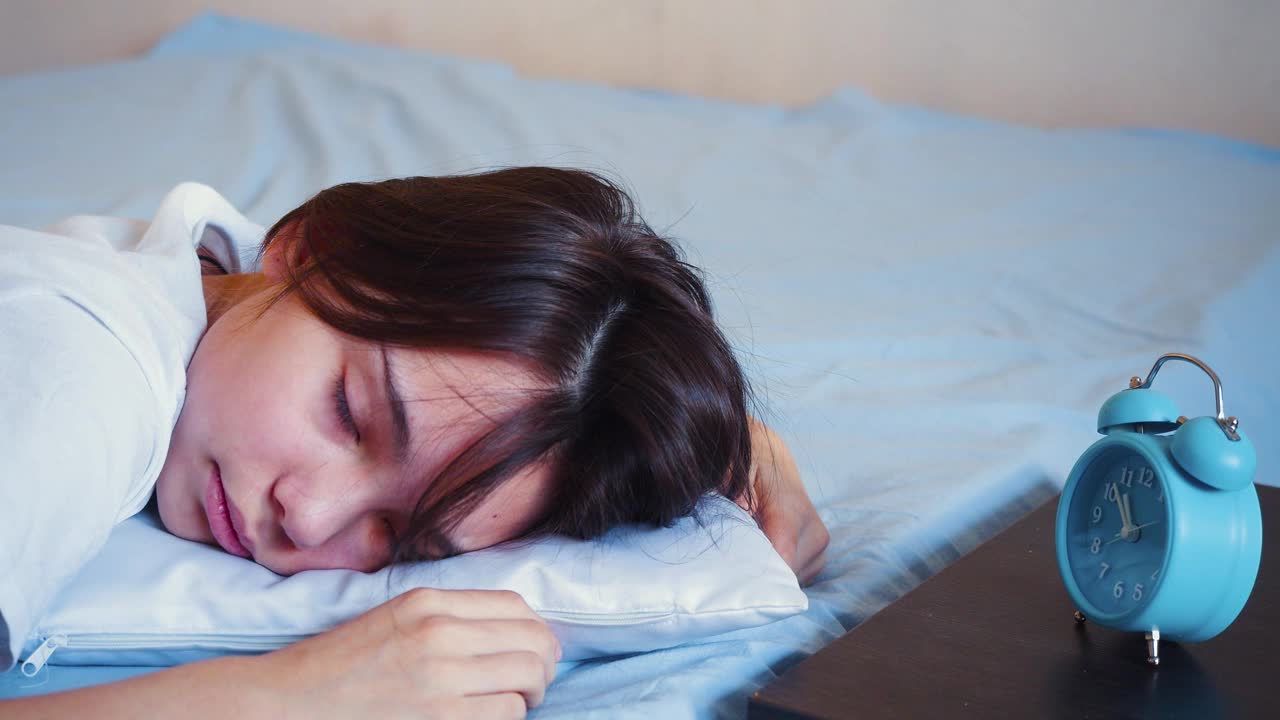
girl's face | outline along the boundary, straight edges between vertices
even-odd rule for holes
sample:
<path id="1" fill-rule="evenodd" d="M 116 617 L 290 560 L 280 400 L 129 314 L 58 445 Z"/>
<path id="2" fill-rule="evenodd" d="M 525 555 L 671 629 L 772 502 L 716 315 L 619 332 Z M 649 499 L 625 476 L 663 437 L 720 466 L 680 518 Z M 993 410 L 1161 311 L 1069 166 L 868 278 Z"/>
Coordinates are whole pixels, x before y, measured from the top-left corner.
<path id="1" fill-rule="evenodd" d="M 372 572 L 388 564 L 393 533 L 402 533 L 425 482 L 492 425 L 492 421 L 518 408 L 537 383 L 528 368 L 480 354 L 392 349 L 345 336 L 318 320 L 291 294 L 257 317 L 262 302 L 274 289 L 273 285 L 234 305 L 212 323 L 189 364 L 187 394 L 156 489 L 164 527 L 182 538 L 213 544 L 286 575 L 307 569 L 344 568 Z M 457 552 L 481 549 L 519 536 L 542 512 L 548 479 L 545 467 L 534 465 L 498 488 L 469 513 L 447 540 Z M 440 555 L 446 548 L 421 548 Z M 267 280 L 278 280 L 268 267 Z"/>

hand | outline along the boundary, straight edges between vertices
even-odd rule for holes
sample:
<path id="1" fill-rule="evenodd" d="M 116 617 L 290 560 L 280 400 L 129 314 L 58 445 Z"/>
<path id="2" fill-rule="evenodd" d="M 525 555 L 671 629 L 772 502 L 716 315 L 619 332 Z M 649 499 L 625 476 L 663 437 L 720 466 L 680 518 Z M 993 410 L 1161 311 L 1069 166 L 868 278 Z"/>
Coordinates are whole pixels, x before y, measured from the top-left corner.
<path id="1" fill-rule="evenodd" d="M 751 418 L 752 464 L 749 475 L 755 501 L 755 507 L 749 507 L 745 497 L 736 501 L 752 514 L 778 553 L 795 573 L 802 584 L 810 584 L 825 566 L 824 554 L 829 542 L 829 534 L 806 492 L 797 466 L 786 445 L 772 430 Z"/>
<path id="2" fill-rule="evenodd" d="M 457 591 L 417 589 L 405 593 L 336 628 L 255 659 L 264 663 L 263 680 L 280 704 L 278 717 L 321 718 L 521 718 L 542 700 L 546 688 L 553 679 L 561 649 L 546 624 L 515 593 L 499 591 Z"/>

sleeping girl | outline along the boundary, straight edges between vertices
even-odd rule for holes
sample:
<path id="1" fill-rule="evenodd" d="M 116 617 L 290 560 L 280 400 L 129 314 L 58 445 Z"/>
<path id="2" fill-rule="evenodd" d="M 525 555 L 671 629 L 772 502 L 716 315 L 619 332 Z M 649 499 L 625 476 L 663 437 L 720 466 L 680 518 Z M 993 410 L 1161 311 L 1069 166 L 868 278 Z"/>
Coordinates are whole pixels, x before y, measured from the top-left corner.
<path id="1" fill-rule="evenodd" d="M 27 633 L 57 591 L 101 548 L 113 526 L 152 502 L 165 529 L 179 537 L 216 546 L 287 576 L 308 569 L 343 568 L 372 572 L 391 564 L 436 559 L 550 533 L 590 539 L 621 523 L 668 525 L 689 514 L 706 493 L 722 493 L 751 510 L 774 545 L 804 582 L 820 572 L 827 536 L 784 443 L 749 415 L 749 385 L 713 315 L 701 275 L 640 218 L 632 200 L 616 184 L 586 171 L 530 167 L 476 174 L 343 184 L 322 191 L 262 232 L 207 186 L 185 183 L 168 194 L 150 223 L 92 216 L 71 217 L 41 232 L 0 226 L 0 400 L 0 458 L 0 668 L 10 669 Z M 521 717 L 541 700 L 559 656 L 556 638 L 516 594 L 504 592 L 412 590 L 333 630 L 265 655 L 207 660 L 101 686 L 0 703 L 5 717 L 124 717 L 145 706 L 151 715 L 187 717 Z M 246 272 L 237 248 L 259 244 L 260 272 Z"/>

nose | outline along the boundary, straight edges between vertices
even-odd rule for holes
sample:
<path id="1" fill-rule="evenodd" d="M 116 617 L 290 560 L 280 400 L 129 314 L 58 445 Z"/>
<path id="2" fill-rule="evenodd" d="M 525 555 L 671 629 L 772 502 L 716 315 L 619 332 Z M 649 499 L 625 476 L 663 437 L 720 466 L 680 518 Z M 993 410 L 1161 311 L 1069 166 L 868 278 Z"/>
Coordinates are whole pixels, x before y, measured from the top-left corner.
<path id="1" fill-rule="evenodd" d="M 355 468 L 326 466 L 303 473 L 293 473 L 278 479 L 271 491 L 279 527 L 290 542 L 300 550 L 321 547 L 339 534 L 370 509 L 372 498 L 369 489 L 374 483 L 368 481 Z"/>

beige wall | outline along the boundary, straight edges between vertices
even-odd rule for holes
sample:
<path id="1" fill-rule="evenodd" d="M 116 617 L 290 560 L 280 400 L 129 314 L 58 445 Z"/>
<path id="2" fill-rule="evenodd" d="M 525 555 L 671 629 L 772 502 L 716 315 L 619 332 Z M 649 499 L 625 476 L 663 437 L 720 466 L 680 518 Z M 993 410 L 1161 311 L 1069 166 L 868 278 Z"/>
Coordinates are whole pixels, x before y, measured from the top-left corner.
<path id="1" fill-rule="evenodd" d="M 529 74 L 593 80 L 752 101 L 805 102 L 841 85 L 855 85 L 887 99 L 1042 125 L 1160 126 L 1202 130 L 1280 145 L 1280 0 L 665 0 L 341 0 L 210 0 L 0 0 L 0 74 L 122 57 L 139 52 L 202 9 L 215 9 L 331 34 L 509 62 Z"/>

